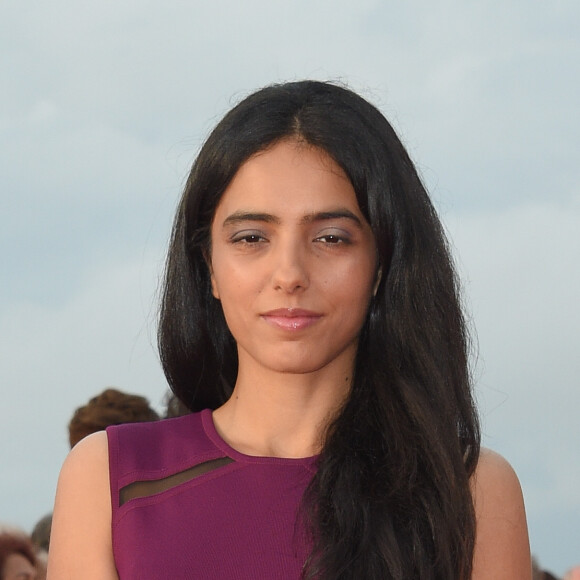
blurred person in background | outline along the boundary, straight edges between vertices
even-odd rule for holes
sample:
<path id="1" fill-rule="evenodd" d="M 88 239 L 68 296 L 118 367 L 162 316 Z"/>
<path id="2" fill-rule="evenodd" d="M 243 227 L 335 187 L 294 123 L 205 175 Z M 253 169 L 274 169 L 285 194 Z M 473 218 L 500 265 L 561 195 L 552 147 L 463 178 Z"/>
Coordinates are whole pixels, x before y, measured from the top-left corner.
<path id="1" fill-rule="evenodd" d="M 31 534 L 31 539 L 38 551 L 44 552 L 48 553 L 49 549 L 51 525 L 52 525 L 52 514 L 47 514 L 40 519 L 35 525 Z"/>
<path id="2" fill-rule="evenodd" d="M 47 514 L 38 521 L 35 525 L 30 536 L 36 551 L 38 566 L 38 580 L 44 580 L 46 577 L 46 570 L 48 555 L 50 540 L 50 536 L 52 521 L 52 514 Z"/>
<path id="3" fill-rule="evenodd" d="M 96 432 L 105 430 L 107 426 L 129 423 L 157 421 L 160 417 L 150 406 L 148 401 L 145 397 L 126 393 L 114 388 L 108 388 L 100 394 L 90 399 L 88 403 L 78 408 L 74 413 L 68 425 L 69 435 L 69 440 L 71 448 L 82 439 L 88 435 Z"/>
<path id="4" fill-rule="evenodd" d="M 165 397 L 164 403 L 166 408 L 164 418 L 170 418 L 179 417 L 188 414 L 192 412 L 186 407 L 184 403 L 175 396 L 172 392 L 168 392 Z"/>
<path id="5" fill-rule="evenodd" d="M 0 533 L 0 580 L 39 580 L 40 577 L 37 570 L 38 562 L 32 542 L 24 533 L 5 531 Z"/>

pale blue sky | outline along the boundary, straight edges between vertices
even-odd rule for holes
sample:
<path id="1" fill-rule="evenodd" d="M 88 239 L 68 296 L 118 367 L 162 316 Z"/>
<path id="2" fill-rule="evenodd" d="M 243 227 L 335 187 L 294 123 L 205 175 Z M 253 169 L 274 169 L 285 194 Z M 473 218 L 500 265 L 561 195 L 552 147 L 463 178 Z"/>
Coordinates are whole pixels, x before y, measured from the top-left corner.
<path id="1" fill-rule="evenodd" d="M 580 264 L 580 4 L 572 0 L 543 3 L 532 1 L 411 1 L 404 4 L 377 0 L 286 2 L 267 0 L 196 2 L 56 0 L 50 2 L 5 0 L 0 20 L 0 345 L 3 418 L 0 427 L 0 520 L 28 528 L 51 507 L 58 470 L 67 450 L 66 425 L 74 409 L 109 384 L 145 395 L 160 409 L 166 386 L 155 355 L 155 293 L 173 212 L 188 167 L 200 143 L 217 120 L 237 100 L 262 84 L 305 77 L 342 80 L 378 105 L 397 128 L 420 169 L 452 237 L 479 341 L 477 384 L 486 444 L 504 454 L 518 470 L 527 502 L 532 548 L 544 566 L 557 573 L 580 561 L 580 459 L 577 416 L 580 406 L 578 341 Z"/>

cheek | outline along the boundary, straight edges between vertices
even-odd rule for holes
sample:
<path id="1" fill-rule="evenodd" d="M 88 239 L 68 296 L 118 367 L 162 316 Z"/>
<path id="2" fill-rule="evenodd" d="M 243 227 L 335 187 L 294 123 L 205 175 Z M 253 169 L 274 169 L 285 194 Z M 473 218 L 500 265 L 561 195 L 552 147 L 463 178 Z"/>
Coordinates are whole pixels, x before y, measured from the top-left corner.
<path id="1" fill-rule="evenodd" d="M 338 313 L 340 322 L 346 332 L 351 332 L 360 329 L 364 323 L 372 296 L 373 286 L 374 279 L 367 273 L 359 270 L 351 271 L 349 276 L 343 276 L 331 278 L 327 277 L 324 282 L 325 288 L 324 290 L 327 296 L 332 296 L 335 311 Z"/>
<path id="2" fill-rule="evenodd" d="M 331 270 L 328 274 L 325 280 L 325 285 L 329 288 L 334 287 L 338 293 L 345 299 L 351 299 L 355 308 L 359 301 L 366 302 L 372 295 L 376 281 L 374 265 L 370 263 L 364 264 L 364 257 L 362 262 L 348 264 L 345 268 Z"/>
<path id="3" fill-rule="evenodd" d="M 229 310 L 236 312 L 243 304 L 247 308 L 251 302 L 257 291 L 257 274 L 253 270 L 250 276 L 250 269 L 246 265 L 222 259 L 218 256 L 214 263 L 214 267 L 211 274 L 211 283 L 213 296 L 220 300 L 224 311 Z"/>

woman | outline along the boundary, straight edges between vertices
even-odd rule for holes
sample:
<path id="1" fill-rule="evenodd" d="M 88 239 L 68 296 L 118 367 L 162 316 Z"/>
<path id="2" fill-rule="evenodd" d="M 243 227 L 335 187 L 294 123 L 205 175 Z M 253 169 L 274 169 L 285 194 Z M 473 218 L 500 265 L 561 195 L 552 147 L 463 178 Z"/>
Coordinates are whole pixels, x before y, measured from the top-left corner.
<path id="1" fill-rule="evenodd" d="M 489 580 L 530 578 L 531 568 L 524 511 L 518 480 L 506 461 L 488 451 L 480 453 L 478 423 L 472 399 L 467 356 L 467 338 L 452 265 L 440 223 L 414 167 L 393 129 L 377 109 L 349 90 L 331 84 L 308 81 L 267 87 L 248 97 L 227 114 L 207 140 L 193 166 L 176 216 L 167 264 L 159 333 L 160 355 L 171 389 L 195 414 L 143 426 L 121 426 L 81 442 L 64 463 L 57 494 L 49 578 L 187 578 L 464 579 Z"/>

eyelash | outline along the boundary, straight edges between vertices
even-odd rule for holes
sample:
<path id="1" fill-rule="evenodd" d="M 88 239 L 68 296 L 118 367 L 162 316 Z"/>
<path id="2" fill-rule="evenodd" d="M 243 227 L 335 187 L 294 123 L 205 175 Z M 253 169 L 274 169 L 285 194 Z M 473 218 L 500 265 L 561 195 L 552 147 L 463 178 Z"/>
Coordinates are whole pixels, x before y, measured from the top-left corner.
<path id="1" fill-rule="evenodd" d="M 254 244 L 265 240 L 265 237 L 259 233 L 243 233 L 235 235 L 231 239 L 231 243 L 236 244 Z"/>
<path id="2" fill-rule="evenodd" d="M 335 234 L 327 234 L 318 237 L 314 241 L 320 241 L 327 240 L 324 243 L 333 245 L 345 243 L 346 244 L 350 243 L 350 240 L 346 237 Z"/>

